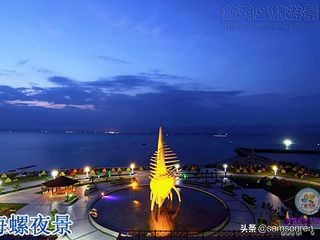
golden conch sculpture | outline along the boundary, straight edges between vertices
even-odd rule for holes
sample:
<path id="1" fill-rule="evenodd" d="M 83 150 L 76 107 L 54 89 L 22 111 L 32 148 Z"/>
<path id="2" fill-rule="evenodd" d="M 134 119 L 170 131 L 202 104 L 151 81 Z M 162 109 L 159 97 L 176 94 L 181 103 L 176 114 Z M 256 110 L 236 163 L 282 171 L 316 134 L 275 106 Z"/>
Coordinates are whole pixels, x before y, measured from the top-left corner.
<path id="1" fill-rule="evenodd" d="M 151 179 L 150 184 L 150 191 L 151 210 L 152 212 L 156 203 L 160 209 L 166 198 L 168 198 L 171 202 L 172 198 L 172 188 L 176 192 L 179 202 L 181 202 L 180 192 L 178 190 L 175 186 L 175 182 L 176 178 L 175 176 L 176 166 L 179 162 L 175 153 L 173 153 L 171 149 L 167 147 L 164 143 L 162 129 L 161 127 L 159 128 L 158 145 L 157 150 L 151 158 L 150 167 L 150 174 L 149 178 Z"/>

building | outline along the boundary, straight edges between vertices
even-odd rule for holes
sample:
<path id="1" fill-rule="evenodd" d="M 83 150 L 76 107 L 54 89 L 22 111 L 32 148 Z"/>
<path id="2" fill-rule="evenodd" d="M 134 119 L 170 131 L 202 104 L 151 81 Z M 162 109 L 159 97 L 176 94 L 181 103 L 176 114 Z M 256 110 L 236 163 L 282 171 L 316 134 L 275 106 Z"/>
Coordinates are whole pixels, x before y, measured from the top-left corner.
<path id="1" fill-rule="evenodd" d="M 60 176 L 56 178 L 46 182 L 41 185 L 43 185 L 42 188 L 43 195 L 49 196 L 60 195 L 66 195 L 72 193 L 76 192 L 75 191 L 74 185 L 78 183 L 79 181 L 63 176 Z"/>

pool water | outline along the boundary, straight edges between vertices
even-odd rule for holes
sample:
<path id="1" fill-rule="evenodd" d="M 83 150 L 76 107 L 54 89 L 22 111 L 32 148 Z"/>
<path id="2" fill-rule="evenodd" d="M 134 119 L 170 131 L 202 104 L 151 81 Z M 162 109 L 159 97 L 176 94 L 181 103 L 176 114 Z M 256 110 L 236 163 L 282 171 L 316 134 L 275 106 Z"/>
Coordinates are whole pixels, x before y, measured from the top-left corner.
<path id="1" fill-rule="evenodd" d="M 218 198 L 210 194 L 192 188 L 182 187 L 178 188 L 181 194 L 182 202 L 178 202 L 177 196 L 173 192 L 173 201 L 166 200 L 161 209 L 155 208 L 153 212 L 150 211 L 150 202 L 149 197 L 150 191 L 149 186 L 141 186 L 136 189 L 126 188 L 113 192 L 97 200 L 92 207 L 97 209 L 98 217 L 93 219 L 96 223 L 105 228 L 118 232 L 124 232 L 132 230 L 159 230 L 170 231 L 168 230 L 183 231 L 202 232 L 215 229 L 217 230 L 222 227 L 227 221 L 229 217 L 229 210 L 225 204 Z"/>

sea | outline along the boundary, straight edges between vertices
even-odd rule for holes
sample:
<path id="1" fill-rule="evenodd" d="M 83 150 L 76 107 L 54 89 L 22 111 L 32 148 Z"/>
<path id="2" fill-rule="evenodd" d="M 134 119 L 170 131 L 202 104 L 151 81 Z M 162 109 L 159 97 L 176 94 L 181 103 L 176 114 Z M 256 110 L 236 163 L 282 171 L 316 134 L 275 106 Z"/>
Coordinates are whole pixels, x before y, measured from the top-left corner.
<path id="1" fill-rule="evenodd" d="M 75 133 L 71 134 L 61 133 L 7 132 L 0 132 L 0 172 L 4 172 L 31 165 L 36 165 L 31 169 L 40 170 L 45 169 L 45 170 L 65 168 L 81 168 L 87 165 L 93 167 L 108 167 L 119 166 L 123 167 L 127 166 L 131 163 L 138 165 L 148 165 L 151 157 L 156 148 L 157 140 L 157 134 L 113 134 Z M 181 164 L 196 164 L 200 165 L 219 162 L 223 162 L 237 155 L 234 151 L 236 147 L 259 148 L 268 148 L 285 149 L 282 142 L 285 137 L 289 137 L 294 142 L 289 149 L 320 150 L 320 137 L 312 135 L 293 136 L 289 136 L 230 134 L 226 137 L 216 137 L 211 134 L 164 134 L 166 144 L 177 154 Z M 312 168 L 316 168 L 320 169 L 320 155 L 270 154 L 267 156 L 277 161 L 284 161 L 297 162 Z"/>

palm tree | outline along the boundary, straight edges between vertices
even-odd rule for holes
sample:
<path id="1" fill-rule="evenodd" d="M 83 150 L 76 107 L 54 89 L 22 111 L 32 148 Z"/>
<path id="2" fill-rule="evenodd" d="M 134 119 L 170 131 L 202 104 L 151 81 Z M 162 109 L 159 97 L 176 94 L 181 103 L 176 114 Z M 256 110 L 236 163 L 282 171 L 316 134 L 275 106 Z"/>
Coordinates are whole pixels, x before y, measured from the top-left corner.
<path id="1" fill-rule="evenodd" d="M 48 225 L 48 229 L 51 230 L 52 230 L 56 227 L 52 224 L 55 220 L 55 216 L 58 212 L 58 211 L 57 209 L 53 209 L 50 213 L 50 220 Z"/>
<path id="2" fill-rule="evenodd" d="M 13 187 L 16 191 L 20 189 L 20 184 L 17 182 L 13 184 Z"/>
<path id="3" fill-rule="evenodd" d="M 93 184 L 96 177 L 92 175 L 91 174 L 90 179 L 92 184 Z"/>

